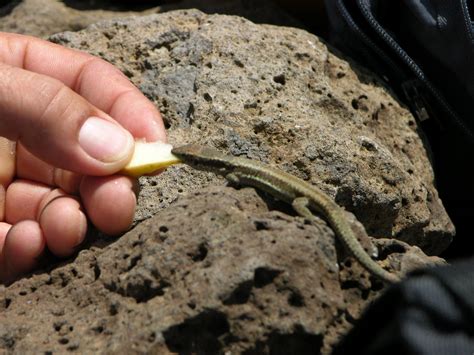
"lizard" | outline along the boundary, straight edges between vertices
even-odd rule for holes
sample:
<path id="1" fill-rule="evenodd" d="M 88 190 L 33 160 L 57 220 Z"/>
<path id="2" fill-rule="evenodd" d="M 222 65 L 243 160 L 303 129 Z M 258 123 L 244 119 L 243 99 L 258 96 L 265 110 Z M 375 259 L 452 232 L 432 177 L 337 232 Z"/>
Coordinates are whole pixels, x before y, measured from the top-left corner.
<path id="1" fill-rule="evenodd" d="M 255 160 L 225 154 L 212 148 L 195 144 L 189 144 L 172 149 L 172 153 L 183 163 L 199 170 L 209 171 L 225 177 L 230 183 L 242 186 L 250 186 L 265 191 L 277 199 L 290 204 L 297 214 L 310 221 L 316 220 L 313 212 L 323 216 L 345 246 L 360 264 L 371 274 L 388 283 L 394 283 L 400 280 L 399 276 L 387 271 L 374 261 L 364 249 L 355 235 L 346 218 L 344 210 L 326 194 L 315 186 L 293 175 Z"/>

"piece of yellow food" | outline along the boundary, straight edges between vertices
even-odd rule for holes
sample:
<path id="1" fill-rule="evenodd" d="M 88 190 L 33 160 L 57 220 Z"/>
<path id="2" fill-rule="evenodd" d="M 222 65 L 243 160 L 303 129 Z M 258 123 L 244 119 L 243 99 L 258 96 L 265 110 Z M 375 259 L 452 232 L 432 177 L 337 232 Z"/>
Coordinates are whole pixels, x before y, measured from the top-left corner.
<path id="1" fill-rule="evenodd" d="M 181 162 L 176 156 L 171 153 L 172 145 L 161 142 L 157 142 L 147 143 L 143 141 L 137 141 L 135 144 L 135 149 L 131 161 L 118 173 L 134 177 L 138 177 L 143 175 L 152 173 L 158 170 Z"/>

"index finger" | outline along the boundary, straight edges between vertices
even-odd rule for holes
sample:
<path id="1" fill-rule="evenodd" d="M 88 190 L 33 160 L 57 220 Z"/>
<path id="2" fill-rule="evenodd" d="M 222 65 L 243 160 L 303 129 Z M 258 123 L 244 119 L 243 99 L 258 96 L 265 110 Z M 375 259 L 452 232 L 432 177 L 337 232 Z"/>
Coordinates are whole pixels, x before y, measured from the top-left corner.
<path id="1" fill-rule="evenodd" d="M 34 37 L 0 32 L 0 62 L 52 77 L 59 80 L 82 96 L 92 104 L 107 113 L 138 138 L 144 138 L 149 141 L 166 140 L 165 130 L 161 116 L 157 109 L 128 79 L 122 72 L 112 65 L 101 59 L 80 51 L 66 48 Z"/>

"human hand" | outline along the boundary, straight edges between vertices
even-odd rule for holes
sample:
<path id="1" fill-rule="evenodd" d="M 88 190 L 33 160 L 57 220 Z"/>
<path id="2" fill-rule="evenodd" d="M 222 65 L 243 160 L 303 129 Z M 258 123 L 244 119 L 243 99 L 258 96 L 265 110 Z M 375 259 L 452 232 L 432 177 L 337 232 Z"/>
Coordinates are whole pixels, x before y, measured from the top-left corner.
<path id="1" fill-rule="evenodd" d="M 128 229 L 132 221 L 136 204 L 137 181 L 131 178 L 114 174 L 126 164 L 133 152 L 134 138 L 144 138 L 148 141 L 167 140 L 160 113 L 118 69 L 102 60 L 87 54 L 62 47 L 36 38 L 0 32 L 0 282 L 8 282 L 33 269 L 46 247 L 57 256 L 64 257 L 72 255 L 85 237 L 87 228 L 87 216 L 98 229 L 109 235 L 117 235 Z"/>

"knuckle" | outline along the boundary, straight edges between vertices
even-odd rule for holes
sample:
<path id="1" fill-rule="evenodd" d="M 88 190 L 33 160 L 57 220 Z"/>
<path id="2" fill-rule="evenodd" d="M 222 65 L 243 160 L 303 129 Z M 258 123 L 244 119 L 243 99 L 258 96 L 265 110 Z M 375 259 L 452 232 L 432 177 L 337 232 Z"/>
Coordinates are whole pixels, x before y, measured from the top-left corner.
<path id="1" fill-rule="evenodd" d="M 40 85 L 39 90 L 41 97 L 40 102 L 42 102 L 42 106 L 39 113 L 38 122 L 40 129 L 46 129 L 51 125 L 56 125 L 65 119 L 69 111 L 69 107 L 74 103 L 74 97 L 70 89 L 63 84 L 54 80 L 46 80 Z"/>

